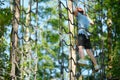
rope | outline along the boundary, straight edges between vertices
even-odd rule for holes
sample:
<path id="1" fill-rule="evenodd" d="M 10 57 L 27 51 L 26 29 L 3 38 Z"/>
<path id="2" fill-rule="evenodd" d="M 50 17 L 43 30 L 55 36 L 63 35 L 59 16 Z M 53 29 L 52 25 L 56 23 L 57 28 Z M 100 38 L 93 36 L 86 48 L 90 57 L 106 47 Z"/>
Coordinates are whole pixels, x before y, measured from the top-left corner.
<path id="1" fill-rule="evenodd" d="M 30 4 L 29 2 L 30 8 L 29 6 L 30 10 L 29 9 L 27 13 L 26 10 L 24 8 L 24 0 L 20 0 L 19 2 L 21 3 L 21 7 L 13 0 L 13 3 L 14 7 L 18 7 L 17 8 L 21 14 L 19 13 L 21 18 L 19 21 L 18 18 L 14 15 L 17 15 L 14 13 L 18 12 L 14 9 L 16 8 L 13 8 L 13 12 L 12 14 L 14 18 L 13 20 L 16 20 L 16 23 L 14 24 L 18 24 L 19 32 L 17 31 L 15 31 L 14 27 L 12 30 L 14 31 L 12 31 L 14 35 L 16 35 L 17 40 L 18 38 L 18 43 L 20 43 L 20 47 L 15 46 L 15 42 L 13 38 L 16 38 L 13 36 L 14 37 L 10 39 L 12 39 L 12 47 L 14 52 L 13 56 L 14 54 L 14 60 L 12 66 L 16 66 L 14 67 L 13 67 L 10 74 L 12 80 L 20 79 L 24 79 L 31 78 L 33 75 L 34 80 L 36 80 L 37 71 L 38 67 L 37 68 L 38 61 L 38 57 L 37 52 L 38 54 L 38 51 L 36 46 L 35 49 L 35 54 L 31 55 L 32 53 L 30 48 L 29 47 L 30 45 L 31 47 L 30 42 L 33 42 L 34 45 L 34 42 L 37 47 L 37 40 L 39 39 L 37 39 L 38 35 L 37 37 L 38 34 L 37 32 L 38 26 L 38 0 L 36 0 L 36 12 L 33 11 L 32 8 L 33 3 L 32 0 L 30 0 Z M 32 18 L 31 19 L 31 14 L 35 14 L 36 16 L 35 21 L 36 19 L 36 25 L 31 24 Z M 28 15 L 29 19 L 27 24 L 24 22 L 25 16 L 26 15 Z M 29 31 L 29 28 L 32 28 L 35 33 L 34 34 Z M 15 71 L 15 73 L 11 72 L 14 70 L 16 70 L 21 74 L 17 74 Z M 33 35 L 35 35 L 35 39 L 31 37 L 31 33 Z M 16 60 L 17 58 L 15 57 L 19 56 L 19 58 L 20 59 Z M 36 66 L 33 69 L 31 68 L 34 66 Z M 26 66 L 26 67 L 24 66 L 25 64 Z M 24 48 L 27 47 L 26 49 Z M 11 58 L 13 58 L 12 56 Z M 28 62 L 28 66 L 27 64 Z M 34 62 L 34 65 L 33 64 Z"/>
<path id="2" fill-rule="evenodd" d="M 62 1 L 58 0 L 59 4 L 59 21 L 60 27 L 59 25 L 60 33 L 60 37 L 61 35 L 60 40 L 61 40 L 60 43 L 60 48 L 61 46 L 60 50 L 60 54 L 58 55 L 58 60 L 61 65 L 61 79 L 64 80 L 64 75 L 63 77 L 64 73 L 64 69 L 67 73 L 70 73 L 70 77 L 69 80 L 73 80 L 74 79 L 75 80 L 76 74 L 74 74 L 74 70 L 73 72 L 72 67 L 70 67 L 73 61 L 73 65 L 74 63 L 76 66 L 76 63 L 77 65 L 76 60 L 73 59 L 71 50 L 74 49 L 72 50 L 76 50 L 76 48 L 75 48 L 73 43 L 72 42 L 72 38 L 74 38 L 74 36 L 73 32 L 71 32 L 70 28 L 70 24 L 73 25 L 75 24 L 71 21 L 71 19 L 67 17 L 63 14 L 62 15 L 62 11 L 65 7 L 68 17 L 70 12 L 70 14 L 74 14 L 73 13 L 68 7 L 69 6 L 65 6 L 68 5 L 68 2 L 66 1 L 63 3 Z M 63 56 L 66 55 L 64 49 L 65 49 L 64 46 L 68 46 L 66 47 L 69 48 L 70 52 L 71 53 L 69 53 L 71 57 L 67 58 L 68 60 L 67 59 L 68 63 L 70 61 L 71 64 L 66 65 L 68 66 L 63 65 L 66 63 L 64 63 L 65 59 Z M 66 30 L 64 26 L 62 25 L 61 25 L 63 20 L 62 19 L 66 20 L 67 22 L 68 20 L 68 29 L 70 30 Z M 63 37 L 65 31 L 65 34 L 69 35 L 69 40 L 70 38 L 69 44 Z M 62 56 L 62 58 L 61 60 L 59 57 Z M 64 4 L 65 2 L 66 4 L 66 5 Z"/>

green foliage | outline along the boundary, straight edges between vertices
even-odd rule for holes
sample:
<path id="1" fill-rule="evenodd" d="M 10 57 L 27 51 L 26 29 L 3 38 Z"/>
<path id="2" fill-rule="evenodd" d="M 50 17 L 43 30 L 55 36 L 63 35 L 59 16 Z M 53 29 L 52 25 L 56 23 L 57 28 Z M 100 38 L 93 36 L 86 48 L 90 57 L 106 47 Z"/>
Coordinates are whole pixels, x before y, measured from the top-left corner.
<path id="1" fill-rule="evenodd" d="M 6 29 L 5 26 L 10 24 L 12 16 L 12 15 L 9 8 L 5 8 L 5 9 L 0 8 L 0 38 L 4 33 L 5 31 L 6 33 Z"/>
<path id="2" fill-rule="evenodd" d="M 9 61 L 9 57 L 7 53 L 5 53 L 6 48 L 8 45 L 6 39 L 3 37 L 1 37 L 0 40 L 0 78 L 1 80 L 4 79 L 9 79 L 8 71 L 9 73 L 10 70 L 10 68 L 9 63 L 10 65 Z"/>
<path id="3" fill-rule="evenodd" d="M 112 2 L 108 0 L 106 1 L 108 1 L 108 5 L 106 5 L 108 12 L 108 18 L 111 18 L 112 20 L 112 28 L 113 32 L 112 35 L 116 34 L 115 35 L 117 36 L 111 36 L 112 41 L 112 45 L 110 46 L 114 45 L 112 48 L 112 53 L 108 54 L 111 56 L 112 56 L 112 57 L 110 61 L 111 64 L 110 64 L 112 67 L 113 68 L 109 70 L 111 73 L 113 78 L 120 78 L 119 75 L 120 77 L 120 72 L 119 74 L 120 70 L 119 72 L 120 68 L 119 70 L 120 66 L 119 68 L 120 62 L 119 64 L 120 61 L 119 56 L 120 58 L 119 47 L 118 49 L 119 45 L 119 41 L 120 37 L 116 37 L 120 34 L 120 28 L 118 28 L 120 24 L 120 20 L 119 15 L 120 17 L 119 11 L 120 13 L 119 1 L 117 0 L 115 0 Z"/>
<path id="4" fill-rule="evenodd" d="M 60 72 L 51 72 L 55 70 L 55 69 L 59 69 L 59 66 L 57 62 L 58 60 L 59 49 L 59 45 L 60 37 L 58 33 L 59 27 L 60 25 L 65 27 L 65 29 L 68 33 L 68 26 L 65 26 L 69 23 L 62 17 L 62 18 L 60 22 L 62 24 L 59 24 L 59 20 L 57 8 L 57 0 L 38 0 L 39 1 L 38 18 L 38 23 L 39 23 L 37 27 L 38 27 L 37 42 L 35 40 L 35 36 L 33 37 L 33 41 L 30 41 L 29 45 L 27 46 L 31 48 L 31 54 L 32 56 L 37 53 L 37 57 L 39 58 L 38 64 L 37 79 L 40 80 L 44 79 L 45 80 L 49 80 L 53 78 L 54 77 L 58 77 L 60 76 Z M 112 69 L 109 69 L 107 73 L 106 71 L 106 74 L 112 74 L 113 77 L 119 77 L 120 75 L 120 66 L 119 68 L 120 62 L 119 58 L 120 56 L 120 50 L 119 52 L 120 46 L 119 40 L 120 38 L 120 27 L 119 29 L 120 21 L 120 17 L 119 19 L 120 13 L 119 15 L 120 9 L 119 4 L 119 0 L 114 0 L 112 1 L 108 0 L 104 0 L 102 4 L 98 1 L 100 0 L 95 0 L 97 1 L 94 7 L 94 13 L 89 12 L 89 14 L 92 14 L 92 16 L 96 22 L 95 25 L 90 28 L 90 32 L 92 32 L 91 40 L 93 43 L 94 41 L 93 46 L 96 50 L 101 50 L 103 44 L 104 48 L 103 50 L 105 54 L 105 64 L 109 63 L 108 66 L 112 66 Z M 6 48 L 8 46 L 6 41 L 4 37 L 2 37 L 6 30 L 5 26 L 9 25 L 11 22 L 12 15 L 9 8 L 4 8 L 6 9 L 0 9 L 0 53 L 3 53 L 1 54 L 0 55 L 0 69 L 2 68 L 7 72 L 9 72 L 9 60 L 8 62 L 9 57 L 4 51 L 7 49 L 7 53 L 10 50 Z M 102 31 L 107 24 L 106 22 L 109 17 L 112 21 L 112 28 L 111 26 L 112 33 L 111 40 L 112 38 L 112 43 L 111 48 L 112 46 L 112 52 L 110 53 L 107 52 L 110 50 L 107 46 L 108 46 L 107 38 L 108 34 L 108 30 L 106 29 L 104 32 Z M 32 13 L 31 16 L 31 21 L 33 25 L 36 25 L 35 19 L 37 15 Z M 68 55 L 64 54 L 59 56 L 59 59 L 63 58 L 64 55 L 65 63 L 68 64 Z M 25 23 L 25 18 L 26 14 L 23 13 L 22 17 L 20 17 L 20 25 L 23 25 L 24 21 Z M 67 18 L 68 17 L 67 12 L 65 9 L 62 9 L 62 11 L 63 15 Z M 31 28 L 31 26 L 29 27 L 30 31 L 30 34 L 34 35 L 35 33 L 35 29 Z M 27 61 L 25 61 L 22 66 L 24 67 L 28 67 L 29 65 Z M 112 56 L 112 60 L 109 62 L 107 59 L 108 54 L 110 56 Z M 29 62 L 32 63 L 32 68 L 34 68 L 34 60 L 33 60 Z M 85 78 L 88 79 L 92 79 L 92 76 L 89 76 Z M 102 17 L 104 22 L 103 22 L 98 18 L 101 17 Z M 60 31 L 64 34 L 65 33 L 64 30 Z M 5 77 L 8 76 L 6 73 L 3 77 Z M 25 35 L 24 30 L 22 32 L 24 36 Z M 100 57 L 99 60 L 101 61 L 101 55 L 98 56 Z M 104 43 L 102 43 L 102 40 L 104 40 Z M 88 5 L 93 5 L 92 3 Z M 18 49 L 20 46 L 19 44 Z M 36 0 L 34 0 L 34 1 L 38 1 Z M 91 10 L 91 8 L 88 9 Z M 98 62 L 101 63 L 103 63 L 102 62 Z M 102 25 L 105 24 L 104 26 Z M 43 5 L 44 3 L 44 7 Z M 1 77 L 1 73 L 0 75 Z"/>
<path id="5" fill-rule="evenodd" d="M 10 79 L 9 74 L 10 69 L 10 65 L 8 53 L 5 52 L 8 51 L 7 48 L 8 44 L 6 38 L 5 40 L 4 34 L 5 34 L 7 29 L 6 26 L 10 24 L 11 19 L 12 15 L 11 16 L 10 9 L 8 8 L 1 8 L 4 4 L 5 1 L 0 1 L 0 80 L 9 80 Z"/>
<path id="6" fill-rule="evenodd" d="M 120 80 L 120 65 L 119 67 L 120 63 L 120 52 L 116 52 L 115 54 L 114 52 L 113 61 L 111 63 L 112 67 L 113 67 L 111 71 L 113 79 L 114 78 L 119 78 Z M 119 51 L 119 50 L 118 49 L 118 51 Z"/>
<path id="7" fill-rule="evenodd" d="M 119 0 L 109 1 L 111 0 L 105 0 L 101 2 L 101 3 L 97 0 L 97 2 L 95 6 L 96 16 L 96 28 L 94 28 L 93 32 L 95 36 L 94 35 L 92 41 L 93 41 L 97 42 L 94 44 L 98 44 L 99 42 L 98 49 L 101 49 L 102 46 L 100 44 L 102 43 L 98 41 L 100 41 L 104 40 L 104 50 L 105 56 L 104 54 L 105 59 L 103 60 L 105 60 L 104 64 L 108 67 L 106 70 L 106 75 L 109 75 L 109 79 L 110 77 L 113 78 L 119 78 L 120 74 L 119 76 L 120 72 L 119 74 L 120 70 L 119 72 L 120 59 L 117 57 L 120 57 L 119 50 L 119 43 L 118 45 L 120 37 L 119 36 L 120 32 L 120 28 L 119 27 L 120 23 L 119 19 L 120 21 L 119 15 L 120 17 L 119 11 L 120 13 Z M 111 27 L 108 23 L 107 25 L 107 20 L 110 19 L 111 19 L 112 23 Z M 99 21 L 99 17 L 103 19 L 103 22 L 101 22 Z M 102 31 L 104 28 L 105 27 L 106 27 L 106 31 L 102 32 Z M 102 25 L 105 24 L 104 26 Z M 110 47 L 107 46 L 109 45 Z M 109 59 L 108 57 L 109 55 Z M 108 42 L 109 41 L 111 42 Z"/>
<path id="8" fill-rule="evenodd" d="M 9 8 L 4 8 L 6 9 L 0 9 L 0 19 L 1 17 L 0 22 L 0 26 L 2 26 L 10 24 L 11 19 L 12 15 Z"/>
<path id="9" fill-rule="evenodd" d="M 46 34 L 46 38 L 47 42 L 50 42 L 52 44 L 57 43 L 59 39 L 59 35 L 50 31 L 47 31 L 43 33 L 45 37 Z M 54 25 L 54 24 L 53 23 L 53 25 Z"/>
<path id="10" fill-rule="evenodd" d="M 55 68 L 59 68 L 56 65 L 57 60 L 58 48 L 59 44 L 58 46 L 59 39 L 58 30 L 57 32 L 58 28 L 58 17 L 55 16 L 59 14 L 57 14 L 54 12 L 56 8 L 52 7 L 50 4 L 43 6 L 39 6 L 39 8 L 38 12 L 40 13 L 38 17 L 39 17 L 40 20 L 41 18 L 40 23 L 43 25 L 39 25 L 38 28 L 39 32 L 38 30 L 38 42 L 37 44 L 35 43 L 30 44 L 32 45 L 32 51 L 38 50 L 34 53 L 38 52 L 37 53 L 39 59 L 38 64 L 38 68 L 37 79 L 39 80 L 43 80 L 41 79 L 47 80 L 53 77 L 51 77 L 52 75 L 56 76 L 60 76 L 56 73 L 58 72 L 56 72 L 52 74 L 51 75 L 51 71 L 55 70 Z M 38 3 L 41 4 L 43 4 L 41 3 L 46 4 L 51 2 L 53 1 L 48 1 L 50 0 L 42 1 L 42 0 Z M 32 31 L 30 33 L 34 32 L 34 30 L 30 30 Z M 34 16 L 36 15 L 32 15 L 32 17 Z M 50 16 L 50 20 L 49 18 Z M 52 14 L 53 13 L 55 14 Z"/>
<path id="11" fill-rule="evenodd" d="M 53 28 L 53 30 L 58 30 L 59 26 L 58 24 L 59 20 L 57 19 L 50 19 L 48 22 L 49 25 L 50 23 Z"/>
<path id="12" fill-rule="evenodd" d="M 7 43 L 4 37 L 1 37 L 0 40 L 0 52 L 4 52 L 6 50 L 7 44 Z"/>

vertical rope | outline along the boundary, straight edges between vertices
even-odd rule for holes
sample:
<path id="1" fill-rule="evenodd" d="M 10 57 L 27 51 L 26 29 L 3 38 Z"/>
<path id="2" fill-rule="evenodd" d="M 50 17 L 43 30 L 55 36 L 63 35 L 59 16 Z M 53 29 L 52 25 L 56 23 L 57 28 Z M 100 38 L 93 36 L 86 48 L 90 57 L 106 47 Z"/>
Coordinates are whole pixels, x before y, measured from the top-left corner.
<path id="1" fill-rule="evenodd" d="M 62 39 L 63 41 L 62 34 L 63 34 L 62 30 L 62 26 L 61 22 L 62 24 L 61 18 L 62 20 L 62 13 L 61 6 L 61 2 L 62 1 L 58 0 L 59 8 L 59 28 L 60 40 L 59 45 L 62 47 L 59 49 L 59 53 L 61 53 L 61 55 L 58 55 L 58 56 L 59 62 L 61 66 L 60 65 L 61 69 L 60 71 L 62 72 L 60 72 L 61 76 L 61 80 L 64 80 L 64 67 L 63 58 L 61 59 L 59 58 L 62 54 L 63 56 L 63 44 Z"/>
<path id="2" fill-rule="evenodd" d="M 101 79 L 105 79 L 105 66 L 104 62 L 105 58 L 104 60 L 105 56 L 104 51 L 104 40 L 103 36 L 104 38 L 103 33 L 103 26 L 104 22 L 103 24 L 102 21 L 104 18 L 104 16 L 102 16 L 103 14 L 102 5 L 103 7 L 103 0 L 100 0 L 101 11 L 100 15 L 101 14 L 101 25 L 102 23 L 101 27 L 102 33 L 101 32 L 102 37 L 101 42 L 102 40 L 101 48 L 101 52 L 102 62 L 101 67 L 102 71 L 101 75 Z"/>
<path id="3" fill-rule="evenodd" d="M 37 71 L 38 67 L 37 69 L 38 64 L 37 66 L 38 62 L 38 54 L 37 56 L 38 51 L 37 53 L 38 49 L 37 46 L 38 48 L 37 41 L 38 41 L 37 36 L 38 32 L 37 34 L 38 26 L 38 0 L 36 0 L 36 21 L 35 34 L 36 37 L 35 42 L 35 47 L 36 45 L 35 49 L 36 47 L 35 52 L 36 54 L 35 59 L 35 63 L 34 76 L 34 80 L 36 80 L 37 75 Z"/>

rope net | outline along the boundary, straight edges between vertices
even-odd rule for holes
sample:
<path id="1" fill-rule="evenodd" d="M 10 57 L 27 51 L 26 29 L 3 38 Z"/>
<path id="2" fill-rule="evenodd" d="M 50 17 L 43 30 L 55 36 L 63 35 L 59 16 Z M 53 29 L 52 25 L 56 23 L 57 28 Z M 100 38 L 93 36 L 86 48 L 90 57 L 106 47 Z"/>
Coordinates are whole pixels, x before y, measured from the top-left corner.
<path id="1" fill-rule="evenodd" d="M 12 46 L 11 53 L 10 59 L 11 57 L 11 70 L 10 77 L 11 75 L 11 80 L 17 80 L 22 79 L 29 80 L 33 78 L 35 80 L 36 80 L 36 72 L 38 68 L 37 67 L 38 61 L 37 50 L 37 46 L 36 48 L 38 41 L 37 43 L 38 37 L 37 31 L 38 25 L 38 0 L 37 0 L 34 2 L 31 1 L 33 0 L 29 0 L 28 4 L 27 11 L 25 10 L 24 1 L 25 0 L 11 0 L 11 11 L 13 16 L 12 21 L 12 29 L 11 34 L 12 38 L 11 36 L 12 43 L 11 41 Z M 36 10 L 33 10 L 32 5 L 35 4 L 36 8 Z M 35 14 L 36 16 L 34 18 L 30 16 L 34 14 Z M 36 20 L 35 21 L 36 25 L 35 23 L 33 26 L 32 21 Z M 33 46 L 34 50 L 32 48 Z M 34 43 L 32 44 L 29 43 Z"/>
<path id="2" fill-rule="evenodd" d="M 54 44 L 47 39 L 51 38 L 51 34 L 48 34 L 51 33 L 55 35 L 55 36 L 59 34 L 55 34 L 56 32 L 49 30 L 48 29 L 48 21 L 51 19 L 51 16 L 46 16 L 46 14 L 44 20 L 43 18 L 43 13 L 44 13 L 46 13 L 43 7 L 44 4 L 46 8 L 47 7 L 48 7 L 48 11 L 50 8 L 43 2 L 48 2 L 50 1 L 30 0 L 11 0 L 11 10 L 13 18 L 11 21 L 13 21 L 11 28 L 12 27 L 11 35 L 12 33 L 11 42 L 11 69 L 10 74 L 8 73 L 10 76 L 10 80 L 37 80 L 45 80 L 54 79 L 58 74 L 56 70 L 56 68 L 54 70 L 53 67 L 56 67 L 57 62 L 55 59 L 56 59 L 54 50 L 51 49 L 51 44 L 52 46 L 52 48 L 57 46 Z M 49 41 L 50 42 L 50 46 L 49 43 Z M 55 37 L 55 39 L 54 42 L 56 39 Z M 43 12 L 42 14 L 42 10 Z M 50 19 L 48 19 L 49 17 Z M 46 27 L 47 29 L 45 29 Z M 47 33 L 48 31 L 49 33 Z M 53 48 L 55 49 L 57 48 Z M 38 70 L 39 68 L 39 72 Z"/>
<path id="3" fill-rule="evenodd" d="M 42 68 L 44 67 L 40 67 L 38 66 L 38 62 L 40 63 L 38 56 L 41 56 L 41 54 L 42 53 L 38 52 L 38 47 L 39 45 L 43 50 L 42 46 L 43 47 L 40 43 L 42 43 L 43 40 L 44 42 L 43 36 L 41 36 L 42 32 L 43 31 L 41 27 L 38 27 L 39 23 L 38 10 L 38 0 L 29 0 L 28 5 L 29 6 L 25 7 L 25 1 L 28 1 L 26 0 L 10 0 L 11 2 L 11 8 L 12 16 L 13 16 L 12 20 L 11 43 L 11 70 L 10 74 L 8 73 L 11 77 L 11 79 L 9 80 L 36 80 L 37 78 L 38 67 L 39 68 L 43 70 L 39 71 L 39 72 L 43 73 L 42 76 L 38 76 L 39 78 L 37 79 L 42 80 L 49 80 L 50 76 L 46 79 L 45 76 L 49 76 L 48 75 L 44 75 L 45 69 Z M 59 30 L 60 42 L 59 47 L 60 47 L 58 55 L 58 61 L 60 65 L 60 80 L 79 80 L 81 79 L 95 80 L 99 78 L 100 80 L 104 80 L 105 78 L 105 69 L 104 58 L 102 58 L 102 62 L 99 64 L 102 64 L 102 69 L 98 72 L 96 73 L 92 72 L 93 66 L 92 64 L 91 66 L 91 62 L 89 62 L 89 66 L 85 67 L 78 65 L 77 61 L 79 58 L 79 57 L 76 44 L 77 42 L 77 32 L 78 28 L 77 26 L 77 22 L 74 16 L 73 15 L 73 5 L 77 5 L 74 1 L 68 0 L 58 0 L 59 8 Z M 98 52 L 96 47 L 94 47 L 94 51 L 95 55 L 98 60 L 101 60 L 101 57 L 104 57 L 103 50 L 104 46 L 101 46 L 101 49 L 99 53 Z M 93 1 L 87 1 L 87 3 L 86 0 L 83 3 L 81 0 L 81 4 L 84 5 L 84 8 L 86 12 L 90 12 L 88 8 L 92 8 L 92 4 L 90 5 L 87 4 L 95 2 Z M 51 74 L 55 72 L 51 70 Z M 83 74 L 87 74 L 87 78 L 85 75 Z M 104 42 L 102 39 L 101 41 L 104 43 Z M 31 16 L 34 15 L 34 17 Z M 99 19 L 102 20 L 102 18 Z M 100 77 L 97 76 L 101 75 L 100 76 Z M 35 24 L 32 23 L 34 22 Z M 99 57 L 97 56 L 100 55 Z M 38 33 L 39 31 L 39 35 Z M 100 54 L 101 52 L 101 56 Z M 92 75 L 92 79 L 91 78 Z"/>

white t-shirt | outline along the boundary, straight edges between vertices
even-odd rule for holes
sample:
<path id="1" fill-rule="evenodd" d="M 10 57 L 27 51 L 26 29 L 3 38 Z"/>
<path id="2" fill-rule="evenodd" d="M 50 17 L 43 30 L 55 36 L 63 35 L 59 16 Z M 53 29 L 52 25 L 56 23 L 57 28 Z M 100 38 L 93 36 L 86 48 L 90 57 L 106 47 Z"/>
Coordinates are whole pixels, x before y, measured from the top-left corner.
<path id="1" fill-rule="evenodd" d="M 87 16 L 82 14 L 81 14 L 79 11 L 77 16 L 76 16 L 78 23 L 78 27 L 79 31 L 78 29 L 78 34 L 85 34 L 87 38 L 89 34 L 90 36 L 90 33 L 85 30 L 88 30 L 88 28 L 90 25 L 90 23 L 93 23 L 91 19 Z M 77 0 L 79 1 L 75 0 L 77 1 L 74 1 L 73 11 L 74 10 L 77 8 L 75 7 L 82 8 L 84 11 L 84 7 L 82 3 L 80 2 L 82 1 Z"/>
<path id="2" fill-rule="evenodd" d="M 92 23 L 89 17 L 80 13 L 79 11 L 77 16 L 78 26 L 79 28 L 83 28 L 88 29 L 88 28 L 90 25 L 90 23 Z"/>
<path id="3" fill-rule="evenodd" d="M 92 21 L 88 16 L 84 15 L 79 12 L 78 11 L 78 15 L 76 16 L 78 23 L 78 33 L 81 34 L 85 34 L 87 38 L 89 38 L 87 37 L 91 34 L 85 30 L 89 30 L 88 29 L 90 25 L 91 22 L 92 24 Z"/>

